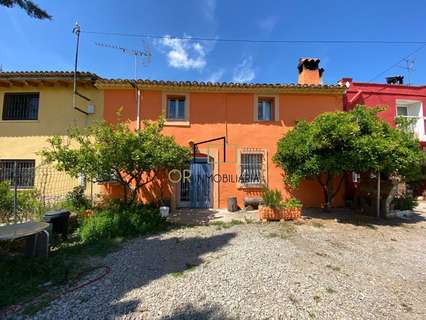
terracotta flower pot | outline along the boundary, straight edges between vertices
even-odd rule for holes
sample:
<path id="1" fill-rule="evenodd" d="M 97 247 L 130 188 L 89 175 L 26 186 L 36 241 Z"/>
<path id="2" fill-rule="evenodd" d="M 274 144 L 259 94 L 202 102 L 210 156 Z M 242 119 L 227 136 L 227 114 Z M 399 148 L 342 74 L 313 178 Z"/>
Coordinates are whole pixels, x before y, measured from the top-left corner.
<path id="1" fill-rule="evenodd" d="M 81 213 L 81 217 L 83 218 L 87 218 L 93 215 L 94 213 L 95 212 L 91 209 L 87 209 L 85 210 Z"/>
<path id="2" fill-rule="evenodd" d="M 286 208 L 282 211 L 284 211 L 284 220 L 296 220 L 300 218 L 301 218 L 301 208 Z"/>
<path id="3" fill-rule="evenodd" d="M 263 220 L 270 221 L 278 221 L 283 219 L 284 217 L 283 209 L 279 208 L 273 208 L 265 206 L 260 206 L 259 208 L 258 215 L 260 220 L 265 221 Z"/>

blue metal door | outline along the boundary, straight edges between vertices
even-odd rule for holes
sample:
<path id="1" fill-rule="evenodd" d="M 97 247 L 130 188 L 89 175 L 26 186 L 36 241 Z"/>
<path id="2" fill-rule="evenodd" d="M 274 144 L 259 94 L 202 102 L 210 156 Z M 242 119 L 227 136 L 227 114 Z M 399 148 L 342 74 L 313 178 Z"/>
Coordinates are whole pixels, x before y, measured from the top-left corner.
<path id="1" fill-rule="evenodd" d="M 206 159 L 202 158 L 201 159 L 197 158 L 194 162 L 193 160 L 190 165 L 191 172 L 190 187 L 190 195 L 189 193 L 190 207 L 193 208 L 211 208 L 211 193 L 212 171 L 211 166 Z"/>

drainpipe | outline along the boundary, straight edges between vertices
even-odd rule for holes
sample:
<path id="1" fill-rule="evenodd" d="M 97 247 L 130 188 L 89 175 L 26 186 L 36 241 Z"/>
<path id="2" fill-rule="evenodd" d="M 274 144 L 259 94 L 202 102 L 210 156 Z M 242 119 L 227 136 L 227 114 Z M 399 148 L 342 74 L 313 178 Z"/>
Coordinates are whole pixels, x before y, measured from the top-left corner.
<path id="1" fill-rule="evenodd" d="M 139 132 L 140 128 L 140 108 L 141 94 L 140 89 L 137 89 L 137 115 L 136 119 L 137 121 L 136 128 Z"/>
<path id="2" fill-rule="evenodd" d="M 351 105 L 359 98 L 362 93 L 362 90 L 358 90 L 358 91 L 349 101 L 349 105 Z"/>
<path id="3" fill-rule="evenodd" d="M 135 89 L 136 97 L 136 130 L 140 130 L 140 110 L 141 92 L 140 90 L 137 86 L 136 81 L 129 81 L 130 85 Z"/>

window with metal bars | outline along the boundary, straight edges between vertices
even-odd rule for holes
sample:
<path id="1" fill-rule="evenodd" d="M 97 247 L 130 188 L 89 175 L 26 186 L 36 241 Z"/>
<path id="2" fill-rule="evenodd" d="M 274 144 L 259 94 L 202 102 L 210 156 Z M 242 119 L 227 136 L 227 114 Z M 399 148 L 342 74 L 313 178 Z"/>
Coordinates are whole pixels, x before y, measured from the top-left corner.
<path id="1" fill-rule="evenodd" d="M 262 184 L 264 180 L 263 177 L 263 153 L 241 153 L 241 162 L 240 164 L 241 168 L 239 180 L 241 184 L 253 184 L 257 185 Z"/>
<path id="2" fill-rule="evenodd" d="M 16 178 L 16 184 L 17 188 L 31 188 L 34 186 L 35 174 L 35 160 L 0 160 L 0 181 L 9 181 L 11 186 L 14 187 Z"/>
<path id="3" fill-rule="evenodd" d="M 39 98 L 39 93 L 4 93 L 4 99 L 2 116 L 2 120 L 38 120 Z"/>

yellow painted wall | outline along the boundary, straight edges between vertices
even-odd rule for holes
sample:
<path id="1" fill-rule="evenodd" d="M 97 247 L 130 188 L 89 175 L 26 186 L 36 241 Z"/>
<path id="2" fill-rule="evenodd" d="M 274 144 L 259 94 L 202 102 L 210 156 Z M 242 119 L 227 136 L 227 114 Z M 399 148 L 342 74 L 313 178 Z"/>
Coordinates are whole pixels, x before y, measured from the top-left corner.
<path id="1" fill-rule="evenodd" d="M 0 87 L 0 159 L 34 159 L 36 162 L 36 168 L 41 165 L 41 157 L 36 153 L 48 146 L 47 139 L 54 135 L 66 136 L 69 129 L 73 127 L 85 127 L 103 118 L 103 108 L 104 102 L 102 90 L 94 88 L 79 88 L 79 92 L 87 97 L 91 98 L 95 106 L 95 113 L 91 115 L 86 115 L 75 110 L 72 105 L 72 87 L 56 85 L 52 87 L 42 87 L 44 86 L 32 87 L 27 86 L 21 87 Z M 27 120 L 19 121 L 1 120 L 1 114 L 3 110 L 3 106 L 4 94 L 10 92 L 39 92 L 39 103 L 38 120 Z M 67 192 L 76 183 L 75 179 L 71 179 L 61 172 L 53 177 L 48 187 L 57 190 L 52 190 L 52 192 L 61 193 Z M 83 108 L 87 107 L 88 102 L 78 97 L 77 104 Z M 36 184 L 41 178 L 37 175 L 39 171 L 36 169 Z"/>

